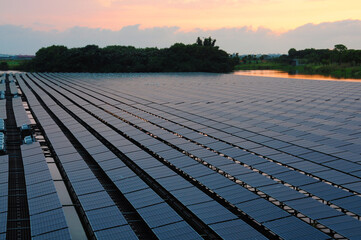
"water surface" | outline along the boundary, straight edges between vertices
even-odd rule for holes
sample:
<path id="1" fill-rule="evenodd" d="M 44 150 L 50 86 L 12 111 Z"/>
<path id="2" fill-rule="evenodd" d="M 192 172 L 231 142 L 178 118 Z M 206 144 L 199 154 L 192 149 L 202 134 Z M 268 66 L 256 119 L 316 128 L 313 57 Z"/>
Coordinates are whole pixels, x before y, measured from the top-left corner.
<path id="1" fill-rule="evenodd" d="M 361 79 L 353 79 L 337 78 L 329 76 L 318 75 L 314 74 L 310 75 L 304 74 L 291 74 L 287 72 L 276 70 L 240 70 L 233 73 L 236 75 L 258 76 L 267 77 L 288 78 L 301 79 L 318 80 L 339 81 L 357 82 L 361 82 Z"/>

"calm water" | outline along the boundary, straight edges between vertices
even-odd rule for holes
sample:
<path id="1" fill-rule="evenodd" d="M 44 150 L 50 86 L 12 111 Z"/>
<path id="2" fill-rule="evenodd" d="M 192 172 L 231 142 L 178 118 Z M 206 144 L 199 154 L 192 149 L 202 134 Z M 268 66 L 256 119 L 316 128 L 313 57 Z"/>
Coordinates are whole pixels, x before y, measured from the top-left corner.
<path id="1" fill-rule="evenodd" d="M 275 70 L 240 70 L 242 71 L 237 71 L 233 73 L 237 75 L 258 76 L 267 77 L 288 78 L 302 79 L 317 80 L 340 81 L 357 82 L 361 82 L 361 79 L 340 79 L 332 77 L 320 75 L 316 75 L 296 74 L 290 74 L 287 72 Z"/>

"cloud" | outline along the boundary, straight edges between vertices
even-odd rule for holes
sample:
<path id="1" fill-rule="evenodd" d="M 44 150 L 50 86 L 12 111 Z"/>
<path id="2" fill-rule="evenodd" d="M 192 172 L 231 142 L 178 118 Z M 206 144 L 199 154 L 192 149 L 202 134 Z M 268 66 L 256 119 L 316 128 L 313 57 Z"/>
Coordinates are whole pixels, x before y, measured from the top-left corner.
<path id="1" fill-rule="evenodd" d="M 222 28 L 214 30 L 209 30 L 195 29 L 187 32 L 181 31 L 179 27 L 158 27 L 142 29 L 140 25 L 132 25 L 124 27 L 118 31 L 114 31 L 100 28 L 76 27 L 71 28 L 64 31 L 39 31 L 19 26 L 9 25 L 0 25 L 0 53 L 11 54 L 34 54 L 39 48 L 54 45 L 64 45 L 68 47 L 81 47 L 90 44 L 95 44 L 101 47 L 112 45 L 131 45 L 137 47 L 156 47 L 161 48 L 168 47 L 177 42 L 190 43 L 194 43 L 197 37 L 211 37 L 217 39 L 217 45 L 228 52 L 231 53 L 237 52 L 241 54 L 258 53 L 287 53 L 288 50 L 293 47 L 297 49 L 312 48 L 333 48 L 334 44 L 344 43 L 348 48 L 361 49 L 361 20 L 347 20 L 335 22 L 327 22 L 319 24 L 307 24 L 287 32 L 281 34 L 277 34 L 271 30 L 266 28 L 253 29 L 250 25 L 238 28 Z"/>
<path id="2" fill-rule="evenodd" d="M 285 33 L 281 37 L 282 43 L 287 47 L 291 48 L 292 46 L 296 46 L 297 49 L 310 48 L 333 48 L 334 45 L 341 43 L 345 45 L 349 48 L 361 49 L 361 20 L 345 20 L 343 21 L 332 22 L 328 22 L 317 24 L 307 24 Z"/>

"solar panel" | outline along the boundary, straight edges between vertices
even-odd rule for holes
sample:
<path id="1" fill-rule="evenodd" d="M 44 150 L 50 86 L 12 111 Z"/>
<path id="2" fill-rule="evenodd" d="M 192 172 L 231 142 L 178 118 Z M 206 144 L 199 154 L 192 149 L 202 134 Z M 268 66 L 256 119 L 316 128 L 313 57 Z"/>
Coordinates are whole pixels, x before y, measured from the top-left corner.
<path id="1" fill-rule="evenodd" d="M 42 234 L 41 235 L 33 236 L 32 239 L 40 240 L 53 239 L 59 239 L 57 240 L 66 239 L 71 239 L 69 235 L 69 230 L 67 229 L 62 229 L 51 232 Z"/>
<path id="2" fill-rule="evenodd" d="M 344 236 L 350 239 L 355 238 L 355 239 L 360 238 L 361 234 L 359 230 L 360 229 L 359 225 L 359 221 L 353 218 L 343 215 L 344 216 L 340 216 L 332 218 L 322 220 L 322 223 L 326 225 L 331 225 L 334 230 L 335 228 L 335 231 L 339 232 Z"/>
<path id="3" fill-rule="evenodd" d="M 154 191 L 148 188 L 132 192 L 125 195 L 127 199 L 131 202 L 135 209 L 136 208 L 137 209 L 164 202 L 164 200 L 159 197 Z"/>
<path id="4" fill-rule="evenodd" d="M 67 176 L 71 181 L 71 182 L 75 183 L 76 182 L 90 180 L 95 179 L 95 177 L 94 175 L 89 168 L 86 168 L 82 169 L 75 171 L 68 172 Z"/>
<path id="5" fill-rule="evenodd" d="M 220 235 L 222 235 L 224 239 L 236 239 L 242 236 L 242 238 L 249 239 L 268 239 L 258 232 L 254 231 L 250 231 L 253 229 L 251 227 L 238 219 L 234 220 L 218 223 L 216 223 L 209 226 L 214 230 Z"/>
<path id="6" fill-rule="evenodd" d="M 50 211 L 52 210 L 61 208 L 61 207 L 57 193 L 50 193 L 52 194 L 45 195 L 38 197 L 34 198 L 30 198 L 28 199 L 29 207 L 29 212 L 30 216 L 44 212 Z"/>
<path id="7" fill-rule="evenodd" d="M 178 175 L 171 175 L 173 176 L 165 177 L 156 180 L 160 183 L 160 184 L 170 191 L 173 191 L 179 189 L 186 188 L 194 186 L 193 185 Z"/>
<path id="8" fill-rule="evenodd" d="M 140 215 L 147 223 L 151 228 L 155 228 L 160 226 L 178 222 L 182 221 L 182 218 L 177 214 L 165 203 L 161 203 L 159 204 L 153 205 L 139 209 L 137 209 L 137 210 Z"/>
<path id="9" fill-rule="evenodd" d="M 342 215 L 342 213 L 323 204 L 311 198 L 301 198 L 303 199 L 298 199 L 287 201 L 285 201 L 285 203 L 293 208 L 298 210 L 307 216 L 311 217 L 313 219 L 319 220 L 321 223 L 322 221 L 318 219 L 333 217 L 337 216 Z"/>
<path id="10" fill-rule="evenodd" d="M 143 169 L 151 168 L 162 167 L 163 165 L 163 164 L 157 161 L 154 161 L 152 156 L 150 156 L 147 158 L 138 160 L 135 158 L 131 158 L 131 156 L 127 155 L 129 157 L 136 162 L 136 164 L 142 168 Z"/>
<path id="11" fill-rule="evenodd" d="M 0 212 L 0 233 L 1 239 L 5 239 L 6 238 L 7 222 L 7 212 Z"/>
<path id="12" fill-rule="evenodd" d="M 120 226 L 108 229 L 100 230 L 95 232 L 95 237 L 96 235 L 97 239 L 115 239 L 119 238 L 120 239 L 138 239 L 134 232 L 129 225 L 122 225 L 124 226 Z"/>
<path id="13" fill-rule="evenodd" d="M 32 198 L 43 196 L 48 194 L 55 193 L 56 191 L 53 183 L 52 180 L 48 180 L 43 182 L 32 184 L 27 186 L 27 190 L 28 194 Z"/>
<path id="14" fill-rule="evenodd" d="M 207 224 L 210 224 L 223 221 L 231 220 L 236 218 L 235 215 L 234 215 L 227 211 L 222 211 L 223 207 L 220 206 L 220 205 L 213 201 L 208 201 L 210 202 L 205 202 L 188 206 L 191 210 Z"/>
<path id="15" fill-rule="evenodd" d="M 133 175 L 133 177 L 129 177 L 124 179 L 121 179 L 116 181 L 112 179 L 118 188 L 123 194 L 128 194 L 126 193 L 137 191 L 139 190 L 148 188 L 149 186 L 144 183 L 144 181 L 140 180 L 139 177 L 137 177 Z"/>
<path id="16" fill-rule="evenodd" d="M 154 233 L 156 234 L 159 239 L 178 239 L 180 240 L 187 239 L 191 240 L 196 239 L 202 239 L 202 237 L 197 234 L 192 228 L 190 228 L 188 224 L 187 224 L 183 221 L 179 222 L 178 222 L 163 226 L 158 227 L 153 229 Z"/>
<path id="17" fill-rule="evenodd" d="M 108 206 L 110 207 L 105 207 L 89 211 L 86 212 L 87 215 L 93 230 L 97 231 L 127 224 L 127 222 L 121 213 L 119 212 L 117 207 L 113 206 Z"/>
<path id="18" fill-rule="evenodd" d="M 0 100 L 0 119 L 7 119 L 6 106 L 6 100 L 4 99 L 2 100 Z"/>
<path id="19" fill-rule="evenodd" d="M 22 102 L 21 98 L 13 98 L 12 103 L 15 116 L 16 123 L 18 127 L 20 127 L 24 124 L 28 125 L 31 124 L 31 123 L 28 117 Z"/>
<path id="20" fill-rule="evenodd" d="M 67 228 L 67 225 L 63 216 L 63 212 L 62 209 L 56 209 L 54 210 L 45 212 L 33 215 L 32 214 L 30 223 L 31 227 L 31 233 L 33 237 L 36 237 L 40 235 Z M 63 238 L 66 239 L 70 239 L 69 231 L 65 231 L 63 234 Z"/>
<path id="21" fill-rule="evenodd" d="M 102 186 L 97 179 L 90 179 L 92 180 L 88 180 L 76 182 L 72 182 L 72 185 L 78 196 L 85 194 L 95 193 L 96 192 L 103 191 L 103 187 Z"/>

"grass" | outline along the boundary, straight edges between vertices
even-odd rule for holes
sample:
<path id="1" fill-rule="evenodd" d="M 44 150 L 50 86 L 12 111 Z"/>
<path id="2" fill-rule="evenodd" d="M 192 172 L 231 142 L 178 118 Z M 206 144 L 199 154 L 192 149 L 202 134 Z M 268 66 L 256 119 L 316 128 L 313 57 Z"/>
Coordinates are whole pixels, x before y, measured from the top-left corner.
<path id="1" fill-rule="evenodd" d="M 8 60 L 4 61 L 7 62 L 8 66 L 11 67 L 16 67 L 21 65 L 21 63 L 25 60 Z"/>
<path id="2" fill-rule="evenodd" d="M 296 72 L 300 74 L 317 74 L 327 76 L 331 76 L 337 78 L 350 78 L 361 79 L 361 66 L 356 66 L 349 64 L 333 64 L 323 65 L 311 64 L 295 66 L 273 62 L 264 62 L 260 63 L 241 64 L 236 66 L 234 70 L 279 70 L 292 73 Z"/>
<path id="3" fill-rule="evenodd" d="M 30 60 L 0 60 L 0 62 L 6 62 L 8 65 L 9 70 L 21 70 L 22 67 L 23 66 L 21 65 Z"/>

